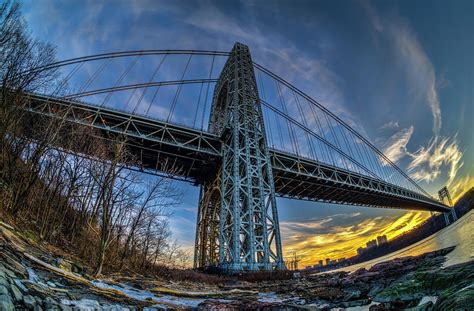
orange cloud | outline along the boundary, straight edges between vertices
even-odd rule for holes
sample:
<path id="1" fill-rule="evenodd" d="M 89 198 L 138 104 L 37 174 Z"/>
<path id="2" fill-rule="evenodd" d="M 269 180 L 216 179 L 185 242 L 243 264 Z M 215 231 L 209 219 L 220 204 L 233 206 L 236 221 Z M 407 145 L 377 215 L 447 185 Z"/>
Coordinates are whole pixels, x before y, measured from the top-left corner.
<path id="1" fill-rule="evenodd" d="M 302 223 L 290 222 L 281 222 L 282 235 L 284 239 L 284 254 L 287 259 L 291 259 L 295 250 L 300 260 L 299 267 L 303 267 L 316 264 L 320 260 L 324 260 L 327 258 L 335 259 L 344 257 L 347 258 L 355 255 L 358 247 L 365 246 L 366 242 L 380 235 L 386 235 L 390 239 L 412 229 L 419 224 L 428 218 L 430 214 L 427 212 L 401 212 L 401 214 L 394 216 L 381 216 L 367 219 L 357 220 L 360 213 L 345 215 L 334 215 L 322 219 Z M 335 225 L 340 217 L 339 222 L 344 222 L 348 225 Z"/>
<path id="2" fill-rule="evenodd" d="M 458 181 L 452 184 L 449 188 L 453 202 L 455 202 L 467 191 L 473 187 L 474 187 L 474 175 L 468 175 L 458 180 Z"/>

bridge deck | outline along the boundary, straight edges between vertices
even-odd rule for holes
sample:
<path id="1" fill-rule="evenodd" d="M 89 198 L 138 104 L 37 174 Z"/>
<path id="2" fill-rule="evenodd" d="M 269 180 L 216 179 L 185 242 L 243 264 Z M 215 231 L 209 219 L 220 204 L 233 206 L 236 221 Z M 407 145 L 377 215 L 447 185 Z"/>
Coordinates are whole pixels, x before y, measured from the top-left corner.
<path id="1" fill-rule="evenodd" d="M 126 135 L 130 151 L 134 154 L 144 170 L 169 173 L 182 179 L 200 184 L 213 174 L 221 156 L 221 141 L 219 137 L 208 132 L 127 113 L 74 101 L 46 97 L 38 95 L 31 95 L 27 110 L 32 113 L 53 117 L 65 117 L 72 122 L 97 128 L 105 135 Z M 442 212 L 449 211 L 448 207 L 436 200 L 406 189 L 387 183 L 382 180 L 359 174 L 276 150 L 270 149 L 271 158 L 276 192 L 279 196 L 298 199 L 364 206 L 419 210 L 426 210 Z"/>

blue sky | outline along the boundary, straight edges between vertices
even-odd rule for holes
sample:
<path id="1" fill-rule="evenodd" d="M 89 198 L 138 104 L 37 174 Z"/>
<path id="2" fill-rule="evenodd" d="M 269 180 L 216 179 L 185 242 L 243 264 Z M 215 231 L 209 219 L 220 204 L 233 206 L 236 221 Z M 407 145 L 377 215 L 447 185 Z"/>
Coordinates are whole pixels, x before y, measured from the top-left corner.
<path id="1" fill-rule="evenodd" d="M 432 194 L 446 184 L 455 197 L 474 184 L 474 130 L 472 120 L 474 113 L 474 31 L 474 2 L 469 1 L 275 1 L 58 1 L 23 1 L 23 13 L 34 36 L 57 45 L 58 60 L 104 52 L 140 49 L 196 49 L 229 51 L 236 40 L 250 46 L 253 59 L 289 81 L 358 129 Z M 306 258 L 305 263 L 310 263 L 318 258 L 347 256 L 372 236 L 383 233 L 394 235 L 426 218 L 428 214 L 402 211 L 341 206 L 280 199 L 278 203 L 285 251 L 296 249 Z M 172 224 L 175 236 L 184 247 L 191 248 L 194 238 L 198 189 L 183 183 L 183 204 L 175 209 Z"/>

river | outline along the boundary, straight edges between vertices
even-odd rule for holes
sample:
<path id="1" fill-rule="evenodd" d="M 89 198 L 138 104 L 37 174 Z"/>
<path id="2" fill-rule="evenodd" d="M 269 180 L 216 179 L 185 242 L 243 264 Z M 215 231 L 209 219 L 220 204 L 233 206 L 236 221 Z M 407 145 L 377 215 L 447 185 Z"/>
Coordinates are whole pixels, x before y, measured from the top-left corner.
<path id="1" fill-rule="evenodd" d="M 358 264 L 328 271 L 326 272 L 345 271 L 352 272 L 362 268 L 368 269 L 374 265 L 381 262 L 401 257 L 410 256 L 415 256 L 453 246 L 457 246 L 454 250 L 446 256 L 445 266 L 449 266 L 474 260 L 474 209 L 449 226 L 444 228 L 436 233 L 416 243 L 400 250 L 378 258 Z"/>

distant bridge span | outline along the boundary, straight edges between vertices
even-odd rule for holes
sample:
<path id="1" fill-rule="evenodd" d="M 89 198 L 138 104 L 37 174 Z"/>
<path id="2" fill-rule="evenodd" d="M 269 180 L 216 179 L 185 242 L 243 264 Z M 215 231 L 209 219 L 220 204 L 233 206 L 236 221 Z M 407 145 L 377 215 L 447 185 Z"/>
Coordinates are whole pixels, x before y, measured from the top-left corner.
<path id="1" fill-rule="evenodd" d="M 132 57 L 114 85 L 91 86 L 107 65 L 100 65 L 96 71 L 86 77 L 87 81 L 77 91 L 64 94 L 53 92 L 42 94 L 29 94 L 26 109 L 29 113 L 56 118 L 65 118 L 70 122 L 93 127 L 108 135 L 119 134 L 127 137 L 127 145 L 146 171 L 161 172 L 173 167 L 173 177 L 201 185 L 196 237 L 195 268 L 215 266 L 230 271 L 284 269 L 275 196 L 332 203 L 376 207 L 447 212 L 449 208 L 429 195 L 384 155 L 351 127 L 301 91 L 261 66 L 252 62 L 248 48 L 237 42 L 231 53 L 199 51 L 139 51 L 103 54 L 60 62 L 37 70 L 74 66 L 67 77 L 68 81 L 85 64 Z M 138 57 L 161 56 L 149 80 L 138 83 L 124 83 L 125 78 L 136 64 Z M 157 75 L 168 57 L 177 55 L 185 56 L 184 72 L 177 79 L 156 81 Z M 209 74 L 189 77 L 192 57 L 213 57 Z M 165 100 L 158 101 L 158 107 L 154 104 L 158 93 L 168 87 L 174 87 L 174 95 L 169 97 L 169 107 L 161 109 Z M 200 91 L 197 105 L 190 105 L 193 96 L 184 95 L 186 86 Z M 218 77 L 212 77 L 216 57 L 224 57 L 225 62 Z M 131 94 L 112 101 L 113 94 L 131 92 Z M 87 99 L 101 97 L 101 103 L 90 103 Z M 137 99 L 134 108 L 121 109 L 130 105 L 131 99 Z M 210 101 L 208 95 L 211 83 L 214 89 Z M 179 108 L 180 98 L 184 98 L 185 108 Z M 152 109 L 161 112 L 153 116 L 148 115 Z M 194 116 L 177 117 L 192 111 Z M 147 109 L 142 108 L 144 102 L 148 104 Z M 200 127 L 197 122 L 202 114 Z"/>

